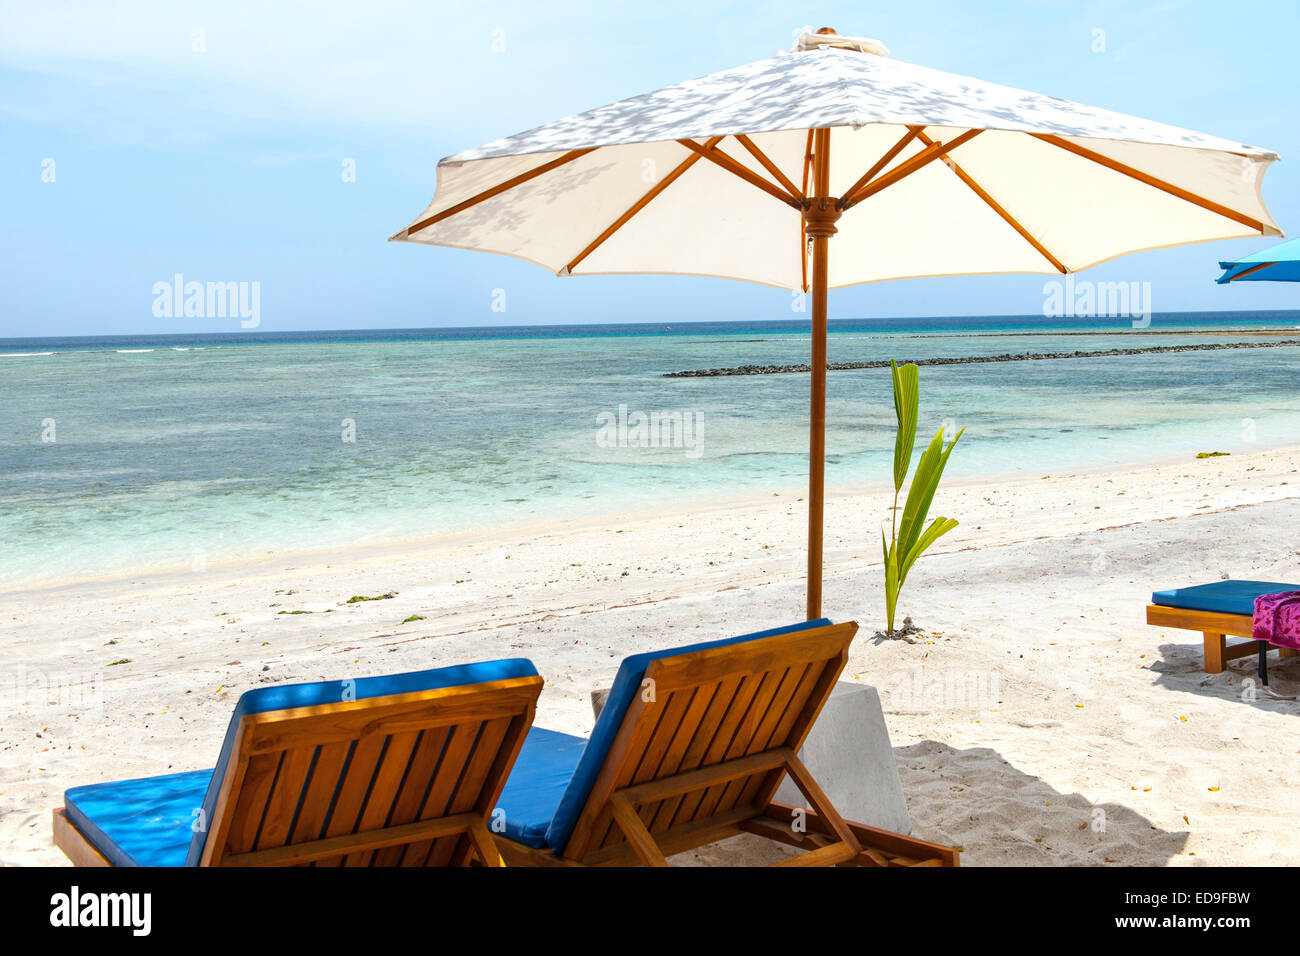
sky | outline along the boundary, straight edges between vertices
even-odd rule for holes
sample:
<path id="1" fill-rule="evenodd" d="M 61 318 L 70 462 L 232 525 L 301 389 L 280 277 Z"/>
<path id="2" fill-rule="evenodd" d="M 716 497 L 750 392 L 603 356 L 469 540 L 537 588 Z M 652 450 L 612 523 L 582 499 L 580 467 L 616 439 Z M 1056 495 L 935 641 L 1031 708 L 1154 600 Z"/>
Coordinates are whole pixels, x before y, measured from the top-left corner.
<path id="1" fill-rule="evenodd" d="M 360 328 L 791 319 L 790 293 L 724 280 L 666 276 L 559 278 L 533 265 L 499 256 L 385 241 L 423 210 L 434 192 L 438 158 L 595 106 L 773 55 L 808 25 L 880 39 L 898 59 L 1152 119 L 1275 150 L 1285 161 L 1272 165 L 1262 187 L 1270 212 L 1288 235 L 1300 229 L 1300 175 L 1286 158 L 1300 153 L 1293 69 L 1300 8 L 1293 0 L 1252 3 L 1249 17 L 1226 16 L 1219 2 L 1065 2 L 1061 0 L 911 0 L 907 3 L 656 2 L 445 3 L 434 0 L 343 2 L 21 2 L 0 0 L 0 337 L 239 331 L 239 318 L 158 316 L 154 286 L 180 272 L 187 280 L 259 283 L 261 331 Z M 1254 252 L 1278 240 L 1256 238 L 1135 254 L 1089 270 L 1095 281 L 1151 281 L 1154 311 L 1300 308 L 1300 287 L 1278 282 L 1215 286 L 1216 262 Z M 1039 313 L 1045 275 L 904 280 L 838 290 L 830 296 L 830 318 Z"/>

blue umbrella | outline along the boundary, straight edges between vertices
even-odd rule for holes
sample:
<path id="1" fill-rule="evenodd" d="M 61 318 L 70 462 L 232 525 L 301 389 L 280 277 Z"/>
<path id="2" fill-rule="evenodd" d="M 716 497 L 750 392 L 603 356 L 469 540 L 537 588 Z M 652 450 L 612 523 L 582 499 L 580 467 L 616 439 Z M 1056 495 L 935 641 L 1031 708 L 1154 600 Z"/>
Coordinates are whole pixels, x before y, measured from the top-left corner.
<path id="1" fill-rule="evenodd" d="M 1215 281 L 1221 284 L 1237 281 L 1287 281 L 1300 282 L 1300 238 L 1277 245 L 1234 262 L 1219 262 L 1225 273 Z"/>

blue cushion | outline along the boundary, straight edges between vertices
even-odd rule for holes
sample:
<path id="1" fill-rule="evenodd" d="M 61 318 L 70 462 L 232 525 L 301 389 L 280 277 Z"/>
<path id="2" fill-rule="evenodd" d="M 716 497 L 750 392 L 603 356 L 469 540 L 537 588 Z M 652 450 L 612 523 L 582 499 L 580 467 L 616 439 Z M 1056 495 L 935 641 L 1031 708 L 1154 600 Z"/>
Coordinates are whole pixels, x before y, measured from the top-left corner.
<path id="1" fill-rule="evenodd" d="M 533 663 L 526 659 L 505 659 L 392 675 L 345 680 L 270 686 L 245 692 L 236 703 L 215 769 L 75 788 L 65 793 L 69 817 L 103 854 L 117 865 L 198 865 L 201 860 L 209 828 L 242 716 L 350 700 L 356 700 L 538 675 Z M 192 829 L 199 808 L 205 825 L 196 832 Z M 175 847 L 180 845 L 188 850 L 175 859 Z"/>
<path id="2" fill-rule="evenodd" d="M 193 832 L 191 827 L 212 775 L 211 769 L 139 779 L 109 782 L 73 788 L 65 791 L 65 811 L 70 822 L 115 866 L 185 866 Z"/>
<path id="3" fill-rule="evenodd" d="M 575 825 L 629 706 L 639 691 L 647 666 L 654 660 L 830 625 L 829 619 L 818 619 L 732 638 L 671 649 L 631 655 L 623 660 L 602 710 L 572 778 L 561 799 L 546 834 L 545 843 L 557 852 L 562 851 Z M 522 753 L 511 775 L 518 773 L 525 757 Z"/>
<path id="4" fill-rule="evenodd" d="M 540 848 L 546 846 L 546 834 L 587 744 L 587 739 L 533 726 L 527 737 L 496 807 L 503 815 L 503 835 L 531 847 Z"/>
<path id="5" fill-rule="evenodd" d="M 1192 610 L 1249 616 L 1253 616 L 1255 599 L 1262 594 L 1300 590 L 1300 585 L 1242 580 L 1222 580 L 1207 584 L 1155 592 L 1152 597 L 1152 604 Z"/>

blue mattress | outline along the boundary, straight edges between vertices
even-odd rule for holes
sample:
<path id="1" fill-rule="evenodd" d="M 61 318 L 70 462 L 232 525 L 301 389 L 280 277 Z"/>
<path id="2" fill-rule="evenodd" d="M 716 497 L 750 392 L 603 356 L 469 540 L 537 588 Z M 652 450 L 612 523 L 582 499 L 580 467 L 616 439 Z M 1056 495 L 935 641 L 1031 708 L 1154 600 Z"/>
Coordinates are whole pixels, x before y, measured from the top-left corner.
<path id="1" fill-rule="evenodd" d="M 1262 594 L 1300 590 L 1300 584 L 1291 584 L 1230 579 L 1189 587 L 1153 592 L 1152 603 L 1157 605 L 1192 610 L 1250 616 L 1254 614 L 1254 600 Z"/>
<path id="2" fill-rule="evenodd" d="M 238 699 L 215 769 L 76 787 L 64 792 L 67 817 L 109 861 L 118 866 L 197 866 L 202 858 L 209 826 L 241 721 L 244 715 L 481 683 L 538 674 L 532 662 L 525 659 L 506 659 L 399 674 L 335 681 L 279 685 L 247 691 Z"/>
<path id="3" fill-rule="evenodd" d="M 652 661 L 711 648 L 724 646 L 831 625 L 826 618 L 716 641 L 632 655 L 623 660 L 589 740 L 535 727 L 527 738 L 498 805 L 504 812 L 504 835 L 534 848 L 549 847 L 556 852 L 562 851 L 569 838 L 631 702 L 639 691 L 646 669 Z"/>

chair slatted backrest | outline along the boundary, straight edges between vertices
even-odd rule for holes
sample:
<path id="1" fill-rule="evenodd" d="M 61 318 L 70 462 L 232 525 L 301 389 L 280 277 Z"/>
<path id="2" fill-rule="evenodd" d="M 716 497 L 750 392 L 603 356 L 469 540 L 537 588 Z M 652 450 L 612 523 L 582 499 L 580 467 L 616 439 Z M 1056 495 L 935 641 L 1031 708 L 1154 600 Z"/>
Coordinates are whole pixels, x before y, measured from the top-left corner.
<path id="1" fill-rule="evenodd" d="M 479 683 L 247 714 L 239 718 L 228 765 L 216 797 L 210 832 L 202 850 L 202 865 L 388 865 L 427 866 L 465 865 L 475 858 L 492 866 L 499 863 L 486 825 L 533 718 L 543 680 L 534 674 Z"/>
<path id="2" fill-rule="evenodd" d="M 710 842 L 721 832 L 765 811 L 780 783 L 787 756 L 797 752 L 841 673 L 857 624 L 848 622 L 735 643 L 652 660 L 646 669 L 642 689 L 629 706 L 562 853 L 564 857 L 589 863 L 628 859 L 628 829 L 640 829 L 619 824 L 617 816 L 634 811 L 659 848 L 669 853 Z"/>

